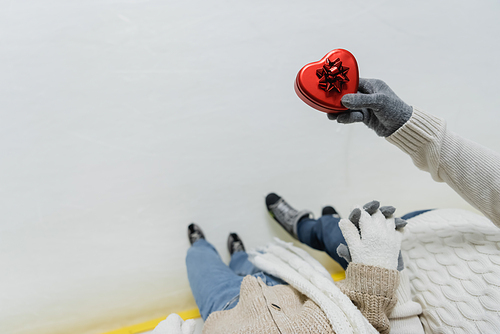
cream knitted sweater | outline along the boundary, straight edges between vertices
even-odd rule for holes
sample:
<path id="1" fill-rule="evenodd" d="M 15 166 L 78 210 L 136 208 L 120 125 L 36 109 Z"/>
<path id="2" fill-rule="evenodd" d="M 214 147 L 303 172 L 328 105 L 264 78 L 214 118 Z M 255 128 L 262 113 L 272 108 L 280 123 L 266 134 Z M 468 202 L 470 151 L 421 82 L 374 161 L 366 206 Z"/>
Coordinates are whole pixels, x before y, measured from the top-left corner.
<path id="1" fill-rule="evenodd" d="M 390 316 L 392 333 L 422 333 L 423 329 L 417 320 L 419 315 L 427 333 L 500 333 L 500 308 L 496 306 L 500 298 L 500 231 L 484 218 L 459 210 L 436 210 L 414 218 L 409 221 L 402 244 L 402 251 L 407 269 L 401 273 L 401 283 L 397 293 L 398 303 Z M 443 120 L 414 108 L 412 116 L 407 123 L 387 139 L 409 155 L 417 167 L 430 173 L 435 181 L 445 182 L 468 202 L 479 210 L 496 225 L 500 227 L 500 155 L 495 152 L 448 131 Z M 419 303 L 412 302 L 412 297 Z"/>
<path id="2" fill-rule="evenodd" d="M 441 209 L 428 212 L 409 220 L 404 232 L 402 251 L 411 286 L 411 293 L 415 301 L 421 306 L 423 311 L 420 318 L 426 333 L 500 333 L 500 230 L 487 219 L 469 211 L 453 209 Z M 411 327 L 405 326 L 407 330 Z"/>
<path id="3" fill-rule="evenodd" d="M 445 182 L 469 203 L 480 211 L 496 225 L 500 227 L 500 154 L 447 130 L 445 121 L 441 119 L 414 108 L 411 119 L 386 140 L 395 145 L 408 154 L 418 168 L 429 172 L 434 180 L 440 182 Z"/>

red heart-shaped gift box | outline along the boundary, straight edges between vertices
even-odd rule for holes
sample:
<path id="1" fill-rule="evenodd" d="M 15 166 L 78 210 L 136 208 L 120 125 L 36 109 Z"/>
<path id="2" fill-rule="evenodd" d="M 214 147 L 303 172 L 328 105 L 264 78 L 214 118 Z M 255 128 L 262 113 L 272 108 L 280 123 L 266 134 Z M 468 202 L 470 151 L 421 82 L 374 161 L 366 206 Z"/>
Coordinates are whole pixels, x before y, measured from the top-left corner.
<path id="1" fill-rule="evenodd" d="M 295 90 L 300 99 L 310 106 L 318 110 L 328 113 L 338 113 L 347 110 L 341 103 L 341 99 L 344 94 L 357 93 L 359 81 L 359 74 L 357 62 L 355 58 L 349 51 L 342 49 L 335 49 L 327 54 L 319 61 L 308 64 L 301 69 L 298 74 L 295 81 Z"/>

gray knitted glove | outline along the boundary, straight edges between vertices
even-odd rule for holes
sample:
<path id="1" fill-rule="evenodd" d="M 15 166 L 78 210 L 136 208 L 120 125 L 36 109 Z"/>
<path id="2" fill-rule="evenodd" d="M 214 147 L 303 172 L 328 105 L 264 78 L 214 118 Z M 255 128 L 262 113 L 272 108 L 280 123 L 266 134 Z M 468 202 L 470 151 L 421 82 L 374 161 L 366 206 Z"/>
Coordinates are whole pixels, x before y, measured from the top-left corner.
<path id="1" fill-rule="evenodd" d="M 348 246 L 344 244 L 340 244 L 337 249 L 337 254 L 344 259 L 349 263 L 352 261 L 350 252 Z M 359 208 L 355 208 L 351 213 L 348 219 L 357 227 L 360 234 L 359 222 L 361 215 L 361 211 Z M 372 216 L 379 209 L 380 203 L 377 201 L 373 201 L 364 205 L 363 209 Z M 391 218 L 396 209 L 391 206 L 384 206 L 380 207 L 380 211 L 384 216 L 387 219 Z M 400 218 L 395 218 L 395 226 L 396 230 L 402 230 L 406 226 L 407 222 Z M 404 264 L 402 256 L 401 251 L 399 253 L 397 270 L 400 271 L 404 269 Z"/>
<path id="2" fill-rule="evenodd" d="M 326 114 L 330 120 L 337 120 L 337 122 L 346 124 L 358 122 L 362 122 L 375 131 L 378 136 L 387 137 L 392 134 L 411 118 L 413 109 L 399 98 L 389 87 L 385 82 L 377 79 L 367 79 L 359 78 L 359 84 L 358 93 L 354 94 L 347 94 L 343 96 L 341 101 L 344 106 L 351 110 L 342 113 L 334 114 Z"/>

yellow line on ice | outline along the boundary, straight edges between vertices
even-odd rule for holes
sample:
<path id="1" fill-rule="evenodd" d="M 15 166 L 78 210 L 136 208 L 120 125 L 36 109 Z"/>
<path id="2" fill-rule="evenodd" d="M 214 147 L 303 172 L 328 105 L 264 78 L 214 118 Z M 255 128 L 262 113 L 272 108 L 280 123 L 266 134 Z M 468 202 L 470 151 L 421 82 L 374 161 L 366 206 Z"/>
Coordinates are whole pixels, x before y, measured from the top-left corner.
<path id="1" fill-rule="evenodd" d="M 332 277 L 334 281 L 339 281 L 345 279 L 345 271 L 342 270 L 342 271 L 331 274 Z"/>
<path id="2" fill-rule="evenodd" d="M 162 321 L 166 319 L 167 315 L 166 316 L 138 324 L 107 332 L 102 334 L 136 334 L 141 333 L 152 330 Z M 179 312 L 178 315 L 184 320 L 199 318 L 200 314 L 198 309 L 193 309 L 183 312 Z M 345 279 L 345 273 L 343 270 L 342 272 L 338 272 L 331 275 L 334 281 L 337 281 Z"/>
<path id="3" fill-rule="evenodd" d="M 138 324 L 107 332 L 103 334 L 136 334 L 141 333 L 152 330 L 162 321 L 166 319 L 167 315 L 166 316 Z M 183 320 L 199 318 L 200 314 L 198 309 L 194 309 L 186 311 L 177 313 Z"/>

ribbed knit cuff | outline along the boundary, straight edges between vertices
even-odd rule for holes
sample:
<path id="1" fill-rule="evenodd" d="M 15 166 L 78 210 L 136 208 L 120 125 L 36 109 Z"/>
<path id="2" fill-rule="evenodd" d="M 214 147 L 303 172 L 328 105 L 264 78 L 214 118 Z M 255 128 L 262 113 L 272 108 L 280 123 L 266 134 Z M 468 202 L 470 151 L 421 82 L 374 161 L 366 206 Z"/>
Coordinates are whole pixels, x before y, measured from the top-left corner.
<path id="1" fill-rule="evenodd" d="M 399 284 L 399 275 L 398 271 L 375 266 L 371 266 L 357 263 L 350 263 L 346 271 L 346 284 L 348 281 L 347 289 L 365 294 L 373 295 L 392 299 Z"/>
<path id="2" fill-rule="evenodd" d="M 392 270 L 380 267 L 366 265 L 355 263 L 350 263 L 346 271 L 346 280 L 337 283 L 342 292 L 348 296 L 368 320 L 380 333 L 389 334 L 390 328 L 390 323 L 388 317 L 396 302 L 395 292 L 399 283 L 399 274 L 397 270 Z"/>
<path id="3" fill-rule="evenodd" d="M 413 107 L 413 112 L 411 118 L 400 128 L 390 136 L 386 138 L 389 142 L 395 145 L 405 152 L 410 155 L 426 144 L 428 142 L 438 137 L 445 125 L 445 121 L 430 114 L 428 114 Z"/>

